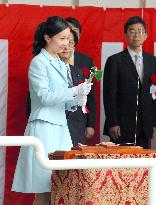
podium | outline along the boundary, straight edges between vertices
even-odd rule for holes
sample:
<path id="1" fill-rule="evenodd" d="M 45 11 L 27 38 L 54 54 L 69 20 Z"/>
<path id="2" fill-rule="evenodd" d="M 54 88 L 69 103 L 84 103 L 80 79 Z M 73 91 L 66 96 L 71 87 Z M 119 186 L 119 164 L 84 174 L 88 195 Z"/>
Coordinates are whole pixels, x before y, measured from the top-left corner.
<path id="1" fill-rule="evenodd" d="M 76 170 L 67 170 L 53 171 L 52 176 L 52 180 L 51 205 L 117 205 L 148 205 L 148 168 L 116 168 L 114 169 L 98 169 Z M 49 155 L 50 160 L 51 159 L 99 159 L 97 158 L 103 159 L 134 158 L 156 158 L 156 150 L 149 150 L 141 148 L 142 147 L 102 146 L 85 147 L 77 147 L 70 151 L 65 152 L 61 151 L 62 152 L 57 151 L 54 153 Z"/>

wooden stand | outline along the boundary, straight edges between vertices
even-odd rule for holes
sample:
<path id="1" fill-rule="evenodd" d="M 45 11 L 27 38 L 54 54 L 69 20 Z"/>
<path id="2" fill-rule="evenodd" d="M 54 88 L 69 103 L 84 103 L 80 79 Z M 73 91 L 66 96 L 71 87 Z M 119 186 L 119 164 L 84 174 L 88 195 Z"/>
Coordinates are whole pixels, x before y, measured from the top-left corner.
<path id="1" fill-rule="evenodd" d="M 113 146 L 99 145 L 97 146 L 81 146 L 73 147 L 71 151 L 56 151 L 53 153 L 49 153 L 49 159 L 70 159 L 75 158 L 75 155 L 82 155 L 85 153 L 103 154 L 145 154 L 156 153 L 156 150 L 144 149 L 142 147 L 136 146 Z"/>

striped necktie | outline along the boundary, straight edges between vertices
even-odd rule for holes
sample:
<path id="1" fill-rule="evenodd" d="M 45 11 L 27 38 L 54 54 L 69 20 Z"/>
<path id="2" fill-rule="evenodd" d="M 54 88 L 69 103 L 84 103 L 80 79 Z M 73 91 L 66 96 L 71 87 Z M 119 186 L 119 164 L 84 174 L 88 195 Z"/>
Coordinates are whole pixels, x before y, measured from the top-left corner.
<path id="1" fill-rule="evenodd" d="M 143 71 L 142 60 L 140 55 L 136 55 L 134 56 L 135 58 L 135 63 L 136 69 L 140 79 L 141 83 L 142 83 L 143 79 Z"/>
<path id="2" fill-rule="evenodd" d="M 67 70 L 67 74 L 68 86 L 69 88 L 73 87 L 73 83 L 72 79 L 71 72 L 69 65 L 66 64 Z"/>

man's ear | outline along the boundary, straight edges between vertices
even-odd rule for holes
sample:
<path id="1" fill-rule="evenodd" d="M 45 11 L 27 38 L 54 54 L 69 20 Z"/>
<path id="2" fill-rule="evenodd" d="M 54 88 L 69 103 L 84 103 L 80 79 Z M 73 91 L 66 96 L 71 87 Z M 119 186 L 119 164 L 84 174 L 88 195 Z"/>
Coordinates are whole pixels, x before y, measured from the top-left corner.
<path id="1" fill-rule="evenodd" d="M 147 39 L 147 33 L 145 33 L 144 41 L 145 40 Z"/>
<path id="2" fill-rule="evenodd" d="M 127 41 L 127 33 L 124 33 L 124 37 Z"/>

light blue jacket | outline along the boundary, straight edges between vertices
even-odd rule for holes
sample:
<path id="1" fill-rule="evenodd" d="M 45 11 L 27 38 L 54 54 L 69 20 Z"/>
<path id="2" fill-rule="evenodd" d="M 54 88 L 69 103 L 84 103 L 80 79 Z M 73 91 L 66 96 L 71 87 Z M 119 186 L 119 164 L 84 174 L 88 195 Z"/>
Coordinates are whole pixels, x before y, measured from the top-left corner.
<path id="1" fill-rule="evenodd" d="M 29 75 L 31 103 L 31 113 L 29 119 L 31 121 L 36 119 L 40 119 L 54 124 L 63 125 L 67 124 L 65 112 L 65 109 L 72 110 L 71 107 L 74 105 L 73 88 L 68 88 L 67 77 L 67 69 L 64 63 L 60 60 L 56 60 L 43 48 L 40 53 L 32 59 L 29 70 Z"/>

